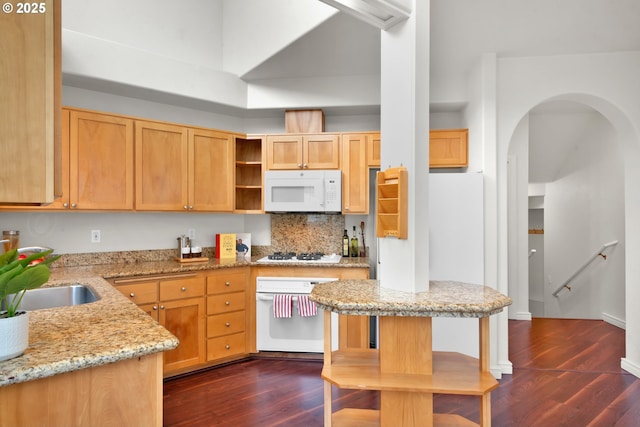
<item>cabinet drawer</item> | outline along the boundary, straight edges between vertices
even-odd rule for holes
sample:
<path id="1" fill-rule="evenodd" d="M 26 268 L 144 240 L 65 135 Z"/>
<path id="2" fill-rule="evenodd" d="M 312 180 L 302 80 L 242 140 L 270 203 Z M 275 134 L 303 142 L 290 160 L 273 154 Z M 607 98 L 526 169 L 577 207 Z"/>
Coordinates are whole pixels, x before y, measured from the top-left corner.
<path id="1" fill-rule="evenodd" d="M 137 305 L 153 303 L 158 300 L 158 293 L 157 282 L 154 282 L 123 285 L 116 285 L 116 289 L 132 301 Z"/>
<path id="2" fill-rule="evenodd" d="M 224 294 L 213 296 L 207 296 L 207 313 L 208 315 L 224 313 L 241 310 L 245 309 L 245 292 L 238 292 L 234 293 Z"/>
<path id="3" fill-rule="evenodd" d="M 242 332 L 245 330 L 245 323 L 246 313 L 243 309 L 242 311 L 213 315 L 207 317 L 207 337 L 210 338 Z"/>
<path id="4" fill-rule="evenodd" d="M 207 294 L 218 294 L 232 292 L 245 291 L 247 278 L 246 272 L 238 272 L 238 273 L 215 275 L 207 276 Z"/>
<path id="5" fill-rule="evenodd" d="M 240 333 L 214 338 L 207 339 L 207 361 L 213 360 L 236 355 L 246 353 L 245 333 Z"/>
<path id="6" fill-rule="evenodd" d="M 193 297 L 204 296 L 204 291 L 205 287 L 204 282 L 204 278 L 200 277 L 195 277 L 191 278 L 183 278 L 172 280 L 164 280 L 160 282 L 160 300 L 165 301 Z"/>

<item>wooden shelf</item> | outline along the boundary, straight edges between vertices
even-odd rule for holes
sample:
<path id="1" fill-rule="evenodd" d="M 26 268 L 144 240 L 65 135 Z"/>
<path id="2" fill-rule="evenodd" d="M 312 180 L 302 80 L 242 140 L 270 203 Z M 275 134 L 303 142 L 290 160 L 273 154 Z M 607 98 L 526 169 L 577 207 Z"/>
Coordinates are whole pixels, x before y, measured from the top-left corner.
<path id="1" fill-rule="evenodd" d="M 408 202 L 407 198 L 408 194 L 408 173 L 405 167 L 399 167 L 388 169 L 377 173 L 376 208 L 376 237 L 394 237 L 405 240 L 408 236 Z"/>
<path id="2" fill-rule="evenodd" d="M 364 409 L 346 408 L 332 414 L 332 427 L 380 427 L 380 412 L 377 410 Z M 434 414 L 433 426 L 438 427 L 478 427 L 479 425 L 459 415 L 453 414 Z"/>
<path id="3" fill-rule="evenodd" d="M 263 162 L 263 141 L 259 136 L 254 138 L 236 138 L 235 167 L 235 207 L 234 211 L 237 213 L 262 213 L 263 189 L 262 187 L 264 167 Z"/>
<path id="4" fill-rule="evenodd" d="M 475 395 L 480 396 L 497 388 L 498 382 L 490 372 L 480 372 L 479 360 L 459 353 L 445 352 L 433 352 L 433 375 L 403 374 L 384 374 L 380 372 L 379 359 L 379 354 L 377 350 L 350 350 L 333 352 L 331 365 L 323 367 L 322 378 L 341 388 L 350 389 L 382 390 L 397 391 L 424 392 L 443 394 Z"/>

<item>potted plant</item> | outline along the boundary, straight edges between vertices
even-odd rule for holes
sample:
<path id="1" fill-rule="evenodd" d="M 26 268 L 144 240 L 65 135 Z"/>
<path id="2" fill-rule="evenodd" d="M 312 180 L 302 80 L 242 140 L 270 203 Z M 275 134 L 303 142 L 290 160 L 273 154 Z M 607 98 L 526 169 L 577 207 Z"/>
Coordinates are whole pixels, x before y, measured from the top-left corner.
<path id="1" fill-rule="evenodd" d="M 49 265 L 60 256 L 49 256 L 53 250 L 35 253 L 28 256 L 18 254 L 18 250 L 13 249 L 0 255 L 0 343 L 0 361 L 19 356 L 25 351 L 28 345 L 29 319 L 28 312 L 19 310 L 20 304 L 27 290 L 38 288 L 48 281 L 50 276 Z"/>

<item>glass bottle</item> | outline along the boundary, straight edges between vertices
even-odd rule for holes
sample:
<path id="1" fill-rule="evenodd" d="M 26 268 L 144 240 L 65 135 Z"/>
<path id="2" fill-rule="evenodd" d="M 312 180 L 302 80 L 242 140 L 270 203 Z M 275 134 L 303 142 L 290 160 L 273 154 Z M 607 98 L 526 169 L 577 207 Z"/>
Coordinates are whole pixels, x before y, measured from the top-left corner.
<path id="1" fill-rule="evenodd" d="M 344 233 L 344 234 L 342 238 L 342 256 L 347 257 L 349 257 L 350 253 L 350 244 L 349 237 L 346 229 L 345 228 Z"/>
<path id="2" fill-rule="evenodd" d="M 350 251 L 351 258 L 352 257 L 358 257 L 359 253 L 358 252 L 358 240 L 356 232 L 356 228 L 357 227 L 353 226 L 353 234 L 351 238 Z"/>

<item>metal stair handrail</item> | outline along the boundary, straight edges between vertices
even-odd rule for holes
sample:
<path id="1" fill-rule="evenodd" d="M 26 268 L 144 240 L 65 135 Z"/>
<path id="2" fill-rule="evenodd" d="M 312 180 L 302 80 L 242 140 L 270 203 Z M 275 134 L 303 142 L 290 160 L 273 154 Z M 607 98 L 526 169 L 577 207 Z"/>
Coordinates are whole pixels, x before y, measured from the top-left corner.
<path id="1" fill-rule="evenodd" d="M 572 275 L 555 290 L 552 295 L 556 298 L 560 292 L 563 288 L 567 288 L 571 292 L 571 287 L 567 285 L 585 269 L 600 255 L 606 261 L 606 255 L 602 253 L 606 248 L 617 245 L 618 241 L 616 240 L 605 244 L 584 264 Z"/>

